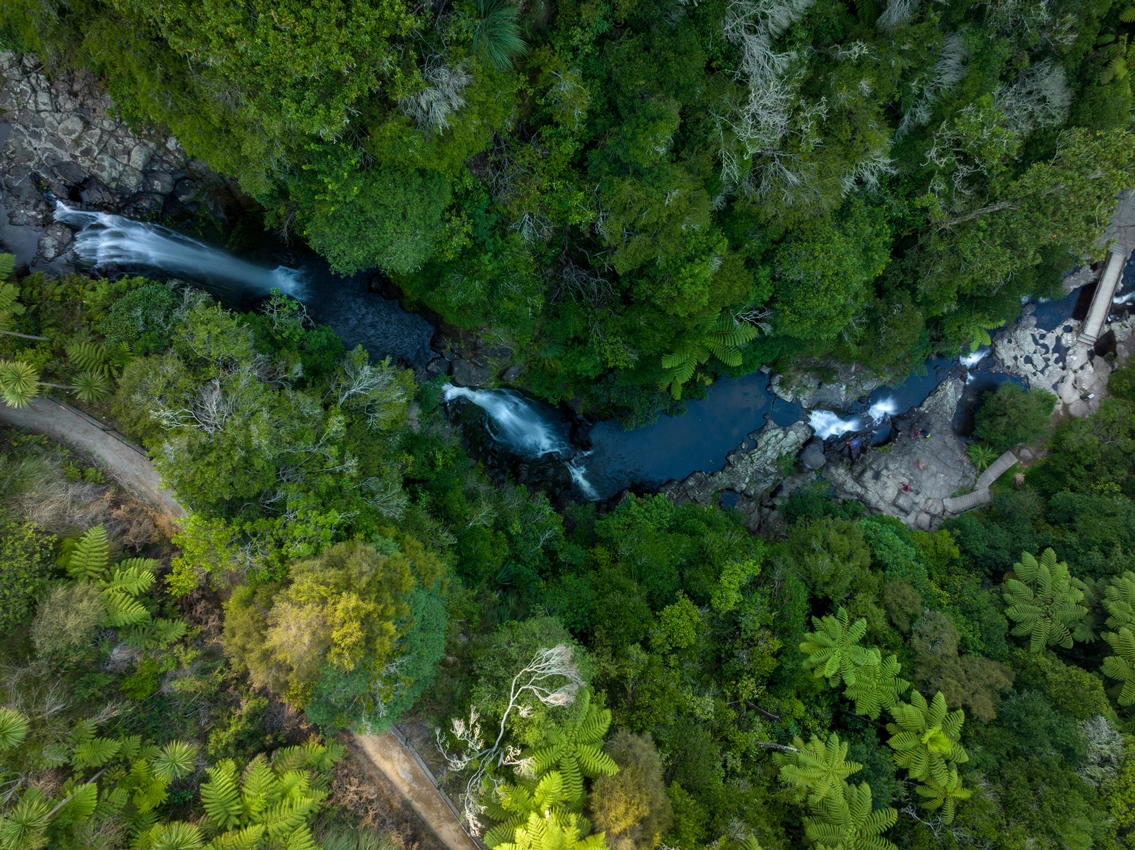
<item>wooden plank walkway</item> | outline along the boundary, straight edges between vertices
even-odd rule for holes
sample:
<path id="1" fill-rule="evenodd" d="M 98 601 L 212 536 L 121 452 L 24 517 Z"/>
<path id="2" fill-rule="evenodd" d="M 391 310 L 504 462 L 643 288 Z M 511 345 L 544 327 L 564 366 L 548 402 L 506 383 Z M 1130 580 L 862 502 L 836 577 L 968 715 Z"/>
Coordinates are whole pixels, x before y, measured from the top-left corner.
<path id="1" fill-rule="evenodd" d="M 1082 345 L 1090 347 L 1094 346 L 1110 311 L 1111 303 L 1122 276 L 1128 255 L 1124 246 L 1116 246 L 1109 251 L 1105 268 L 1095 292 L 1078 341 Z"/>
<path id="2" fill-rule="evenodd" d="M 976 482 L 974 489 L 978 490 L 990 487 L 1002 474 L 1016 464 L 1019 460 L 1011 451 L 1007 451 L 981 473 Z"/>
<path id="3" fill-rule="evenodd" d="M 943 500 L 943 507 L 946 513 L 958 514 L 991 502 L 991 491 L 986 487 L 971 492 L 958 497 L 948 497 Z"/>

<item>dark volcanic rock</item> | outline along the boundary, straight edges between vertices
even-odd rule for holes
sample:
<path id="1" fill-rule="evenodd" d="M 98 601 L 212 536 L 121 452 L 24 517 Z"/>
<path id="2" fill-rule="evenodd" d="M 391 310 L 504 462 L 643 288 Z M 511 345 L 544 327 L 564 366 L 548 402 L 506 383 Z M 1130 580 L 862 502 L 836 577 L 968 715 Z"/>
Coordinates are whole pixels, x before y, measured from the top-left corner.
<path id="1" fill-rule="evenodd" d="M 491 379 L 492 375 L 489 369 L 474 364 L 464 359 L 453 360 L 453 382 L 456 386 L 465 387 L 480 387 L 484 385 Z"/>

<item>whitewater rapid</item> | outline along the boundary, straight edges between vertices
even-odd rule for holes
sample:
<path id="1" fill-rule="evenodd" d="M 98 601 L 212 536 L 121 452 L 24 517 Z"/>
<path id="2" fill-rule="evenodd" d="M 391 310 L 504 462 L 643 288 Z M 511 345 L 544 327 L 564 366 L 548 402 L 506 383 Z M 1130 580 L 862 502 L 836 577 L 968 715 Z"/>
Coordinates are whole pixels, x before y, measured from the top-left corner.
<path id="1" fill-rule="evenodd" d="M 75 239 L 75 252 L 82 262 L 93 267 L 117 266 L 152 267 L 172 275 L 196 279 L 207 279 L 216 287 L 219 281 L 229 283 L 224 294 L 238 298 L 248 288 L 258 295 L 266 295 L 275 290 L 302 300 L 304 293 L 303 272 L 282 266 L 271 269 L 245 261 L 160 225 L 136 221 L 113 214 L 76 210 L 57 200 L 55 219 L 78 230 Z"/>

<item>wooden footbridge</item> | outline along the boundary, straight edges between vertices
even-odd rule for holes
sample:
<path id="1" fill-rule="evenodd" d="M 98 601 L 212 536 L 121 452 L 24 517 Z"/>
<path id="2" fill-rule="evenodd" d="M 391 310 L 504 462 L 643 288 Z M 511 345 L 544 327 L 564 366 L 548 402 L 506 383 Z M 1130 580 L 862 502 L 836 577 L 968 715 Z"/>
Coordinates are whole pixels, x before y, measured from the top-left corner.
<path id="1" fill-rule="evenodd" d="M 973 491 L 958 497 L 949 497 L 943 500 L 943 507 L 946 512 L 953 514 L 961 513 L 990 503 L 991 499 L 990 486 L 1003 474 L 1019 461 L 1012 451 L 1006 451 L 978 477 Z"/>

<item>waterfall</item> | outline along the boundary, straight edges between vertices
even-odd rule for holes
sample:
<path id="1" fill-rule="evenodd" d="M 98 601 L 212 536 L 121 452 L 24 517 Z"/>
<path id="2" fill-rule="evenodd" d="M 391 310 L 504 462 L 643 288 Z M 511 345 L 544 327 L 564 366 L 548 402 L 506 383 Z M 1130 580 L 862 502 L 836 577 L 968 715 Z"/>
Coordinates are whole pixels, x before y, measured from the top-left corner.
<path id="1" fill-rule="evenodd" d="M 897 412 L 898 405 L 894 397 L 884 397 L 872 403 L 866 412 L 866 418 L 860 416 L 842 417 L 838 414 L 828 410 L 818 409 L 811 411 L 809 415 L 809 425 L 815 430 L 815 435 L 823 439 L 866 430 L 878 425 L 887 417 Z"/>
<path id="2" fill-rule="evenodd" d="M 858 416 L 843 418 L 831 411 L 818 409 L 812 411 L 809 416 L 809 425 L 815 430 L 815 435 L 823 439 L 841 435 L 845 433 L 863 430 L 862 422 Z"/>
<path id="3" fill-rule="evenodd" d="M 273 288 L 299 299 L 303 294 L 303 272 L 281 266 L 271 269 L 247 262 L 164 227 L 106 213 L 75 210 L 57 201 L 55 219 L 79 230 L 75 238 L 75 251 L 81 261 L 94 267 L 110 265 L 152 267 L 173 275 L 208 281 L 211 289 L 219 296 L 239 300 L 242 290 L 247 288 L 266 296 Z"/>
<path id="4" fill-rule="evenodd" d="M 971 369 L 989 354 L 990 348 L 983 346 L 976 350 L 961 356 L 958 361 L 967 369 Z"/>
<path id="5" fill-rule="evenodd" d="M 443 401 L 465 398 L 484 410 L 488 417 L 488 429 L 493 439 L 518 455 L 533 460 L 549 455 L 571 452 L 572 448 L 566 424 L 555 420 L 517 392 L 510 390 L 478 390 L 448 385 L 443 389 Z M 586 455 L 579 455 L 566 463 L 572 479 L 583 495 L 590 500 L 598 499 L 598 494 L 587 479 L 587 471 L 582 461 Z"/>
<path id="6" fill-rule="evenodd" d="M 898 408 L 898 404 L 894 397 L 889 397 L 881 398 L 871 404 L 868 411 L 868 415 L 872 423 L 876 424 L 881 423 L 883 419 L 896 413 Z"/>

